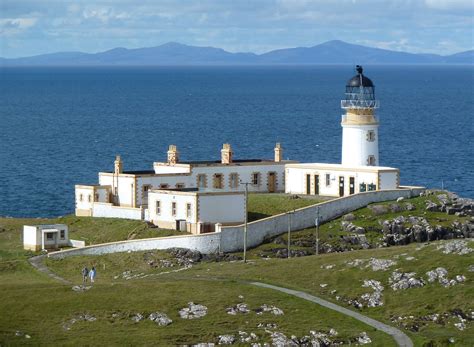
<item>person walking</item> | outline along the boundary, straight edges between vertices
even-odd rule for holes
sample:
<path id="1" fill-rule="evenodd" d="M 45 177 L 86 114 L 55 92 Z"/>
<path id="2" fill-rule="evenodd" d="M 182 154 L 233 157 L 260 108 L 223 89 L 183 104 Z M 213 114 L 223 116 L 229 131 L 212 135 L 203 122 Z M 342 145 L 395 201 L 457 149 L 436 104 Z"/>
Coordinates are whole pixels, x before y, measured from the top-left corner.
<path id="1" fill-rule="evenodd" d="M 89 271 L 87 267 L 84 267 L 82 270 L 83 284 L 87 283 L 87 279 L 89 274 Z"/>
<path id="2" fill-rule="evenodd" d="M 94 283 L 96 275 L 96 271 L 95 267 L 92 267 L 91 271 L 89 272 L 90 282 L 93 283 Z"/>

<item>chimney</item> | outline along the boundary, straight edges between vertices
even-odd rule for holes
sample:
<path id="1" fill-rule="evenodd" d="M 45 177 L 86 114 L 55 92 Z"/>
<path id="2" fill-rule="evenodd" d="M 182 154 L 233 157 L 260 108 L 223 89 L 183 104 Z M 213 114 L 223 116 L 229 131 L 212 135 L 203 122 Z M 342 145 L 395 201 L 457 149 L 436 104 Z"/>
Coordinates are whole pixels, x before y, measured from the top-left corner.
<path id="1" fill-rule="evenodd" d="M 280 144 L 281 143 L 276 143 L 274 150 L 274 161 L 277 162 L 281 162 L 282 160 L 283 154 L 283 150 Z"/>
<path id="2" fill-rule="evenodd" d="M 116 155 L 116 158 L 114 162 L 114 172 L 115 174 L 119 174 L 122 173 L 123 169 L 123 163 L 121 159 L 120 155 Z"/>
<path id="3" fill-rule="evenodd" d="M 230 144 L 226 143 L 227 144 L 223 144 L 223 147 L 221 151 L 221 163 L 224 164 L 228 164 L 232 163 L 232 159 L 233 153 Z"/>
<path id="4" fill-rule="evenodd" d="M 179 162 L 179 153 L 177 149 L 176 145 L 169 145 L 169 149 L 167 153 L 167 160 L 168 164 L 173 165 Z"/>

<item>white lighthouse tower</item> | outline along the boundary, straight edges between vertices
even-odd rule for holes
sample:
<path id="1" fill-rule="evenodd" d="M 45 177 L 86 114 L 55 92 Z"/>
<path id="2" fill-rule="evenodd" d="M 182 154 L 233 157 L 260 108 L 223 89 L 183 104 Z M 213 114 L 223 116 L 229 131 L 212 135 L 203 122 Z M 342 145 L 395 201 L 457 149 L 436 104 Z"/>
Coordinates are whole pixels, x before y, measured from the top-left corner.
<path id="1" fill-rule="evenodd" d="M 346 86 L 345 99 L 341 101 L 341 107 L 347 112 L 342 117 L 341 125 L 343 129 L 342 144 L 342 166 L 379 166 L 378 136 L 378 128 L 379 124 L 374 110 L 379 107 L 379 102 L 375 98 L 375 88 L 371 80 L 363 75 L 363 71 L 362 66 L 356 65 L 357 75 L 350 79 Z"/>

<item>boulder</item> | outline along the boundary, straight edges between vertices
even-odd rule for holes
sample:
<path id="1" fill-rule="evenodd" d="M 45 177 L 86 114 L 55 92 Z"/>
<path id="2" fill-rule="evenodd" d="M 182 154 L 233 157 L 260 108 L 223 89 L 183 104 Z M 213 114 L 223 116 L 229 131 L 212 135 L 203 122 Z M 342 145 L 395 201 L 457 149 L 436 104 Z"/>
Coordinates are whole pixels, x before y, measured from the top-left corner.
<path id="1" fill-rule="evenodd" d="M 348 222 L 355 220 L 356 218 L 354 214 L 353 213 L 349 213 L 345 215 L 341 218 L 345 221 L 350 221 Z"/>
<path id="2" fill-rule="evenodd" d="M 374 215 L 380 215 L 388 213 L 389 209 L 384 205 L 370 205 L 368 207 Z"/>

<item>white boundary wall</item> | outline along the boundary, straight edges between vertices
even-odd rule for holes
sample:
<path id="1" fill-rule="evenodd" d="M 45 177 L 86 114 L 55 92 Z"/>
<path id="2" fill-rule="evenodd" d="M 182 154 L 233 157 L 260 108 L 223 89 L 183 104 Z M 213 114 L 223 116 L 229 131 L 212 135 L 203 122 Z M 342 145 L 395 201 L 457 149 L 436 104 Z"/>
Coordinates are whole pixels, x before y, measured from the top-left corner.
<path id="1" fill-rule="evenodd" d="M 366 192 L 343 197 L 296 210 L 292 217 L 292 223 L 291 230 L 296 231 L 315 226 L 315 220 L 318 207 L 319 211 L 320 222 L 325 222 L 347 213 L 361 208 L 373 203 L 394 200 L 400 197 L 408 198 L 417 196 L 425 189 L 420 187 L 407 187 L 403 189 Z M 247 247 L 255 247 L 262 243 L 267 238 L 287 232 L 288 228 L 288 217 L 286 213 L 259 220 L 248 224 L 247 235 Z M 243 249 L 243 241 L 244 225 L 239 226 L 225 227 L 221 227 L 221 252 L 230 252 Z"/>
<path id="2" fill-rule="evenodd" d="M 166 249 L 175 247 L 186 248 L 199 251 L 203 253 L 228 252 L 243 250 L 243 235 L 244 225 L 239 226 L 221 227 L 219 232 L 197 235 L 188 235 L 114 242 L 49 253 L 48 257 L 59 258 L 76 255 L 97 255 L 110 253 L 159 249 Z M 418 187 L 400 187 L 402 189 L 366 192 L 344 197 L 310 206 L 296 210 L 292 218 L 292 230 L 296 231 L 314 226 L 317 208 L 319 208 L 320 221 L 324 222 L 365 206 L 372 203 L 394 200 L 400 197 L 408 198 L 417 196 L 426 188 Z M 288 227 L 288 218 L 286 214 L 281 214 L 253 222 L 248 224 L 247 247 L 256 247 L 266 239 L 286 232 Z"/>
<path id="3" fill-rule="evenodd" d="M 118 206 L 114 206 L 110 203 L 95 202 L 93 205 L 93 211 L 92 216 L 95 217 L 121 218 L 128 219 L 142 220 L 142 211 L 140 208 L 124 207 Z"/>

